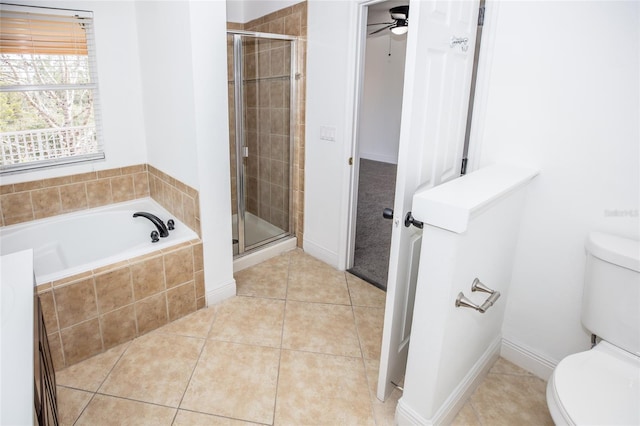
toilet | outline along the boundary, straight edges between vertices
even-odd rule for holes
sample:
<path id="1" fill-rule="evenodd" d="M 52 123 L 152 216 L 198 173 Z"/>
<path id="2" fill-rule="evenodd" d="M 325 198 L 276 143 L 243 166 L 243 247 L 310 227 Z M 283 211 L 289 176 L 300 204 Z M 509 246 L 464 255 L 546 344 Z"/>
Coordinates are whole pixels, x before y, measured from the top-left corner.
<path id="1" fill-rule="evenodd" d="M 560 361 L 548 382 L 546 394 L 547 402 L 552 418 L 557 425 L 640 425 L 640 242 L 603 233 L 593 233 L 589 235 L 586 244 L 587 253 L 581 316 L 583 326 L 600 340 L 591 350 L 573 354 Z"/>

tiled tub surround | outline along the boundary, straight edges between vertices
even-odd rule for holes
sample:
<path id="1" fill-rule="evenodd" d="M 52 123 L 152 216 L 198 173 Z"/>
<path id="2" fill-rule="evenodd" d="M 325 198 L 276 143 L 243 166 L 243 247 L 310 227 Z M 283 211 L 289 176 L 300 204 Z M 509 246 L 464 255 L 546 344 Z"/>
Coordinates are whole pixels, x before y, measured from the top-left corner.
<path id="1" fill-rule="evenodd" d="M 197 191 L 172 177 L 147 164 L 125 167 L 6 185 L 0 185 L 0 226 L 6 226 L 68 213 L 150 196 L 176 217 L 200 235 L 199 200 Z"/>
<path id="2" fill-rule="evenodd" d="M 201 240 L 195 240 L 187 243 L 52 282 L 39 285 L 37 290 L 41 297 L 54 362 L 57 369 L 71 365 L 145 333 L 205 306 L 205 291 Z M 0 186 L 0 226 L 7 226 L 150 196 L 178 219 L 200 235 L 199 197 L 196 190 L 150 165 L 143 164 Z"/>
<path id="3" fill-rule="evenodd" d="M 288 199 L 290 192 L 293 199 L 293 227 L 291 231 L 297 238 L 300 248 L 303 240 L 304 198 L 304 153 L 306 77 L 307 2 L 300 2 L 244 24 L 228 22 L 227 27 L 232 29 L 288 35 L 298 37 L 296 60 L 298 74 L 297 83 L 296 110 L 294 128 L 294 150 L 292 172 L 292 189 L 282 179 L 288 166 L 284 160 L 289 157 L 288 127 L 280 118 L 289 116 L 288 106 L 283 103 L 289 91 L 288 84 L 275 80 L 265 83 L 253 82 L 245 93 L 245 104 L 248 108 L 246 119 L 249 125 L 254 124 L 247 132 L 250 153 L 256 153 L 248 162 L 247 211 L 279 227 L 288 222 Z M 259 48 L 247 55 L 247 68 L 261 69 L 261 77 L 271 77 L 281 75 L 282 69 L 288 67 L 288 53 L 282 42 L 274 41 L 259 44 Z M 233 85 L 229 84 L 229 98 L 230 112 L 230 148 L 232 160 L 231 175 L 232 184 L 235 189 L 235 138 L 233 110 Z M 236 202 L 235 197 L 232 201 L 234 214 Z"/>
<path id="4" fill-rule="evenodd" d="M 205 306 L 205 293 L 202 248 L 201 240 L 194 240 L 142 256 L 38 286 L 37 290 L 40 297 L 54 363 L 56 369 L 64 368 L 146 333 L 195 311 Z"/>

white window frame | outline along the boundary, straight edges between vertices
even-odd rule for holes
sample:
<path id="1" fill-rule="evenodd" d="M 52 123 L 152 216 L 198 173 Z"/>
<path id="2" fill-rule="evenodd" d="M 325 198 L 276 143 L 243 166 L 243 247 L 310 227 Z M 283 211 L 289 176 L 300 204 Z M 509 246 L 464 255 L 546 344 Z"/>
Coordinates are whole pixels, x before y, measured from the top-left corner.
<path id="1" fill-rule="evenodd" d="M 94 120 L 95 128 L 87 130 L 95 132 L 96 152 L 87 154 L 60 156 L 61 157 L 5 165 L 3 159 L 0 160 L 0 175 L 5 175 L 86 162 L 105 160 L 105 154 L 102 129 L 96 58 L 96 53 L 93 18 L 93 11 L 63 9 L 31 6 L 22 6 L 0 3 L 0 11 L 4 17 L 12 13 L 57 16 L 63 18 L 77 18 L 82 21 L 86 34 L 90 79 L 89 83 L 73 85 L 47 85 L 43 86 L 29 85 L 0 86 L 0 92 L 13 92 L 47 90 L 62 90 L 79 89 L 92 91 Z M 68 127 L 57 129 L 44 136 L 40 135 L 33 136 L 38 130 L 26 130 L 22 132 L 12 132 L 12 137 L 19 138 L 30 138 L 31 145 L 35 145 L 35 139 L 40 140 L 47 137 L 59 137 L 66 132 L 78 131 L 77 128 Z M 9 133 L 0 133 L 0 143 L 5 144 L 7 140 L 3 136 Z"/>

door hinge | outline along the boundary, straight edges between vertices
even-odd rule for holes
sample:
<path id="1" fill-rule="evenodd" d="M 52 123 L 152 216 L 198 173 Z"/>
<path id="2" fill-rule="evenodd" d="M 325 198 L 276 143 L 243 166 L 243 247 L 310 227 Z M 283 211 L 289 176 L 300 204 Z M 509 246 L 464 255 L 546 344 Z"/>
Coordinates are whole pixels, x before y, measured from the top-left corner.
<path id="1" fill-rule="evenodd" d="M 485 10 L 485 6 L 483 5 L 479 7 L 478 20 L 478 26 L 483 26 L 484 24 Z"/>
<path id="2" fill-rule="evenodd" d="M 467 158 L 463 158 L 462 160 L 461 169 L 461 175 L 465 175 L 466 173 L 468 159 Z"/>
<path id="3" fill-rule="evenodd" d="M 351 157 L 348 159 L 348 163 L 350 166 L 353 165 L 353 157 Z"/>

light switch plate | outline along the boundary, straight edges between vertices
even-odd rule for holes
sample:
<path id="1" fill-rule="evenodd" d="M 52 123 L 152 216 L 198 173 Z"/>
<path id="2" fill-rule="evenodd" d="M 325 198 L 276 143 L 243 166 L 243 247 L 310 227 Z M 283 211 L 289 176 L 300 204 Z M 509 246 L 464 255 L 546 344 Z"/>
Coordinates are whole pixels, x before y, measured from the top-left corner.
<path id="1" fill-rule="evenodd" d="M 335 141 L 336 139 L 336 128 L 332 126 L 321 126 L 320 129 L 320 139 L 322 140 L 331 141 Z"/>

